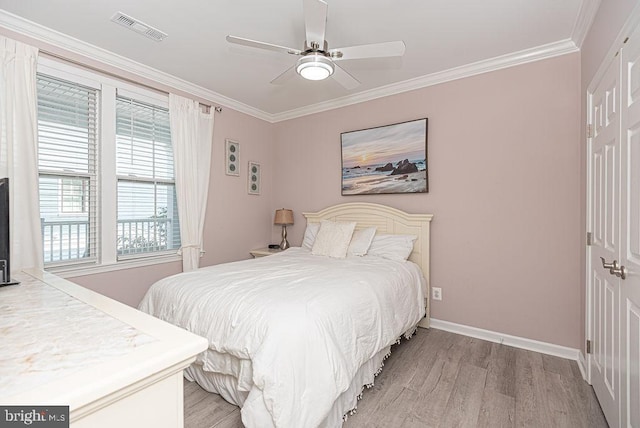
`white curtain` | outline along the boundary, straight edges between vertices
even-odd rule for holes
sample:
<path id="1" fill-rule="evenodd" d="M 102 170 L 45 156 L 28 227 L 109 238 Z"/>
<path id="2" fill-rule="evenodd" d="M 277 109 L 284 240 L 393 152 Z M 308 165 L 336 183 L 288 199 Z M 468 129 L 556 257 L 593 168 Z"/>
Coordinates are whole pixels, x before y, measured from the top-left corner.
<path id="1" fill-rule="evenodd" d="M 37 132 L 37 104 L 36 73 L 38 50 L 31 46 L 0 36 L 0 52 L 2 64 L 0 72 L 0 177 L 9 177 L 11 204 L 10 210 L 11 268 L 13 274 L 25 268 L 43 269 L 43 255 L 38 191 Z"/>
<path id="2" fill-rule="evenodd" d="M 175 176 L 181 239 L 182 244 L 181 249 L 183 260 L 183 271 L 187 272 L 198 268 L 200 255 L 202 250 L 204 226 L 210 173 L 211 152 L 214 118 L 214 111 L 212 107 L 209 113 L 203 113 L 198 102 L 170 93 L 169 104 L 171 132 L 174 157 Z"/>

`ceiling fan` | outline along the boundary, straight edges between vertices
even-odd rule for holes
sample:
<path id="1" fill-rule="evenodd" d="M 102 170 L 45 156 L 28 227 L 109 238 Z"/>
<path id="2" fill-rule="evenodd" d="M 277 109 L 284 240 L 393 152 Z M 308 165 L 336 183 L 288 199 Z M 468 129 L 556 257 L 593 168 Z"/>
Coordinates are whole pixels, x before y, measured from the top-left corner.
<path id="1" fill-rule="evenodd" d="M 325 38 L 325 31 L 328 7 L 326 2 L 322 0 L 303 0 L 306 39 L 304 45 L 304 49 L 300 50 L 229 35 L 225 39 L 231 43 L 300 56 L 296 64 L 270 82 L 278 85 L 285 82 L 297 73 L 304 78 L 310 80 L 323 80 L 331 76 L 346 89 L 353 89 L 361 83 L 336 63 L 338 61 L 356 59 L 402 56 L 405 51 L 405 45 L 403 41 L 398 41 L 330 49 Z"/>

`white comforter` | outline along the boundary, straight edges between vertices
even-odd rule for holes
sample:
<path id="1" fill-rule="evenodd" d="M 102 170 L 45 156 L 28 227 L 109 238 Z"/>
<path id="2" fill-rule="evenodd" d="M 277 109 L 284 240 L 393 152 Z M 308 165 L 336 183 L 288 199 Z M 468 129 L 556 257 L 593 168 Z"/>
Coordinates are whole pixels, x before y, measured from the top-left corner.
<path id="1" fill-rule="evenodd" d="M 247 426 L 316 427 L 324 420 L 337 397 L 347 389 L 358 368 L 380 350 L 391 344 L 403 333 L 415 325 L 424 315 L 424 279 L 418 266 L 410 262 L 397 262 L 370 256 L 340 260 L 311 255 L 309 251 L 301 248 L 291 248 L 285 252 L 262 258 L 213 266 L 165 278 L 152 286 L 140 304 L 141 310 L 207 338 L 211 350 L 251 360 L 253 385 L 242 408 L 242 419 Z"/>

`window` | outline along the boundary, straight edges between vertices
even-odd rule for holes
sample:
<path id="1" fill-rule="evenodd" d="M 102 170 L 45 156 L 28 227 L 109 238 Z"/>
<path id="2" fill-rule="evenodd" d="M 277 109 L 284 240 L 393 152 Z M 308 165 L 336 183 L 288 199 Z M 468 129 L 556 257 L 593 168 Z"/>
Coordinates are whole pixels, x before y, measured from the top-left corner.
<path id="1" fill-rule="evenodd" d="M 175 257 L 180 244 L 180 239 L 169 116 L 167 105 L 168 97 L 104 76 L 65 64 L 43 61 L 38 67 L 37 85 L 38 95 L 39 192 L 45 267 L 59 270 L 80 269 L 85 273 L 93 266 L 99 271 L 110 270 L 119 263 L 140 265 Z"/>
<path id="2" fill-rule="evenodd" d="M 78 261 L 95 261 L 97 256 L 96 235 L 96 191 L 97 187 L 96 174 L 97 104 L 98 92 L 94 89 L 39 74 L 37 78 L 38 102 L 38 134 L 39 156 L 38 160 L 41 227 L 43 238 L 44 262 L 48 264 Z"/>
<path id="3" fill-rule="evenodd" d="M 168 110 L 138 102 L 129 98 L 118 96 L 116 102 L 116 147 L 117 193 L 117 248 L 119 256 L 169 250 L 177 250 L 180 245 L 179 225 L 177 211 L 172 147 L 171 142 Z"/>
<path id="4" fill-rule="evenodd" d="M 60 209 L 62 213 L 87 213 L 88 189 L 89 180 L 80 178 L 67 178 L 62 180 L 61 197 L 61 205 Z"/>

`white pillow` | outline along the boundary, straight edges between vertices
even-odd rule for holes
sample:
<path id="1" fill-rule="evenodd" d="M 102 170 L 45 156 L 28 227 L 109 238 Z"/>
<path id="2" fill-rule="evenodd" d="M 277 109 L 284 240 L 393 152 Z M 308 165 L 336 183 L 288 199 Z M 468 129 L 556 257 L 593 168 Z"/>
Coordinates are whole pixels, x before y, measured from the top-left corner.
<path id="1" fill-rule="evenodd" d="M 417 237 L 416 235 L 402 235 L 380 234 L 376 234 L 367 253 L 369 255 L 377 256 L 398 261 L 406 261 L 410 255 L 413 249 L 413 244 Z"/>
<path id="2" fill-rule="evenodd" d="M 369 248 L 374 238 L 376 231 L 376 227 L 370 227 L 363 229 L 354 231 L 351 241 L 348 248 L 348 255 L 362 256 L 366 255 Z"/>
<path id="3" fill-rule="evenodd" d="M 356 224 L 355 222 L 334 222 L 325 220 L 321 222 L 319 230 L 312 248 L 312 254 L 317 255 L 322 255 L 337 258 L 345 258 L 349 244 L 351 240 Z"/>
<path id="4" fill-rule="evenodd" d="M 311 250 L 315 241 L 318 232 L 320 228 L 320 223 L 307 223 L 303 240 L 301 247 Z"/>

